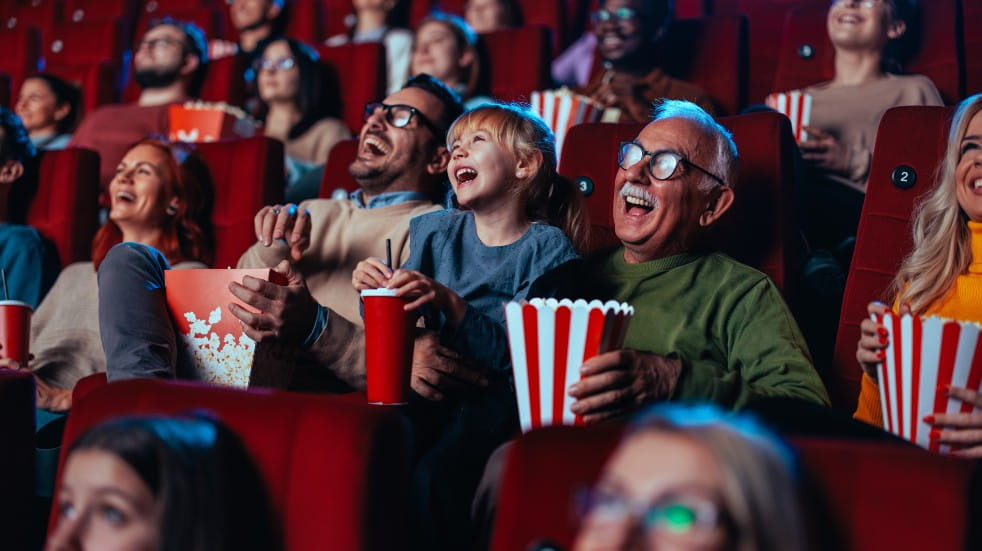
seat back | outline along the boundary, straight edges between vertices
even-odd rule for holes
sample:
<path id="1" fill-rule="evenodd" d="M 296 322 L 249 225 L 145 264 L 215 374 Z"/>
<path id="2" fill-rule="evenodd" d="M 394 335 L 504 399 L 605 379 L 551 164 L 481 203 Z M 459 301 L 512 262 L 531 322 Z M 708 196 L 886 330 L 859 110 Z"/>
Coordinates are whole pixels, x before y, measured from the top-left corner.
<path id="1" fill-rule="evenodd" d="M 550 73 L 551 53 L 548 30 L 541 26 L 525 26 L 520 28 L 503 30 L 481 35 L 478 43 L 484 50 L 488 64 L 485 71 L 485 77 L 490 85 L 490 95 L 504 101 L 528 101 L 531 91 L 547 89 L 551 81 Z"/>
<path id="2" fill-rule="evenodd" d="M 208 167 L 214 188 L 214 203 L 212 217 L 216 245 L 214 266 L 220 268 L 237 265 L 238 259 L 256 240 L 253 224 L 255 214 L 264 206 L 281 202 L 285 185 L 285 167 L 283 144 L 277 140 L 263 136 L 249 138 L 197 144 L 198 153 Z"/>
<path id="3" fill-rule="evenodd" d="M 874 148 L 869 180 L 857 235 L 857 240 L 846 284 L 840 316 L 833 359 L 835 376 L 829 387 L 834 406 L 848 412 L 854 411 L 859 391 L 861 372 L 855 358 L 860 322 L 867 317 L 867 304 L 874 300 L 889 302 L 892 297 L 885 296 L 901 262 L 912 246 L 911 215 L 915 201 L 934 185 L 936 170 L 943 155 L 952 107 L 897 107 L 887 111 L 881 119 Z M 916 184 L 907 190 L 895 186 L 891 178 L 894 169 L 902 165 L 910 167 L 916 175 Z"/>
<path id="4" fill-rule="evenodd" d="M 47 63 L 56 66 L 88 65 L 106 62 L 119 67 L 124 47 L 121 24 L 113 20 L 80 23 L 68 23 L 54 26 L 51 32 L 45 35 L 44 54 Z"/>
<path id="5" fill-rule="evenodd" d="M 324 11 L 320 0 L 294 0 L 286 5 L 287 28 L 285 34 L 307 44 L 319 44 L 326 38 L 323 34 L 324 25 L 323 16 Z"/>
<path id="6" fill-rule="evenodd" d="M 978 487 L 978 465 L 972 462 L 938 456 L 907 444 L 807 438 L 793 441 L 808 476 L 814 480 L 819 502 L 828 505 L 829 511 L 808 511 L 823 521 L 830 515 L 836 524 L 812 523 L 824 538 L 833 530 L 854 549 L 932 549 L 952 551 L 966 550 L 972 528 L 973 493 Z M 526 434 L 516 441 L 508 455 L 502 479 L 491 549 L 497 551 L 535 548 L 533 542 L 549 542 L 563 549 L 570 549 L 577 530 L 572 498 L 577 490 L 591 486 L 599 476 L 603 465 L 620 438 L 621 429 L 614 424 L 583 427 L 551 427 Z"/>
<path id="7" fill-rule="evenodd" d="M 791 156 L 793 140 L 787 118 L 775 113 L 756 113 L 722 118 L 718 121 L 732 132 L 740 154 L 740 175 L 734 186 L 736 197 L 732 210 L 725 215 L 714 230 L 714 245 L 720 250 L 768 275 L 788 300 L 792 297 L 797 238 L 794 210 L 794 183 Z M 567 136 L 563 152 L 560 173 L 575 180 L 585 177 L 589 179 L 594 191 L 587 197 L 587 206 L 594 235 L 602 240 L 594 246 L 619 245 L 610 230 L 613 226 L 613 186 L 617 170 L 617 147 L 620 142 L 634 140 L 644 125 L 635 123 L 625 124 L 590 124 L 573 127 Z"/>
<path id="8" fill-rule="evenodd" d="M 96 152 L 79 148 L 71 148 L 63 150 L 43 152 L 41 159 L 38 187 L 28 212 L 27 222 L 55 245 L 61 266 L 91 258 L 91 242 L 98 228 L 99 157 Z"/>
<path id="9" fill-rule="evenodd" d="M 97 63 L 99 64 L 64 66 L 47 66 L 46 72 L 53 74 L 79 87 L 82 92 L 82 115 L 92 111 L 99 106 L 116 102 L 116 70 L 109 62 Z"/>
<path id="10" fill-rule="evenodd" d="M 364 43 L 330 47 L 322 46 L 318 48 L 322 63 L 326 65 L 329 73 L 339 85 L 342 105 L 342 119 L 349 128 L 356 131 L 362 127 L 364 106 L 371 101 L 381 100 L 385 96 L 386 78 L 385 47 L 380 43 Z"/>
<path id="11" fill-rule="evenodd" d="M 35 403 L 35 393 L 33 376 L 30 372 L 16 371 L 0 368 L 0 416 L 3 420 L 0 427 L 0 474 L 0 526 L 4 540 L 4 547 L 11 549 L 30 549 L 32 544 L 31 531 L 27 527 L 34 526 L 33 510 L 35 467 L 34 459 Z"/>
<path id="12" fill-rule="evenodd" d="M 64 434 L 59 476 L 69 447 L 84 431 L 103 421 L 122 415 L 174 414 L 195 409 L 209 410 L 240 436 L 264 477 L 274 511 L 281 522 L 286 551 L 318 549 L 329 543 L 331 548 L 359 550 L 397 549 L 405 542 L 406 532 L 407 443 L 404 424 L 396 412 L 334 397 L 261 390 L 244 391 L 198 384 L 147 380 L 132 380 L 110 384 L 93 390 L 74 404 Z M 49 534 L 58 516 L 53 513 Z"/>
<path id="13" fill-rule="evenodd" d="M 965 88 L 966 96 L 982 92 L 982 33 L 978 33 L 976 27 L 977 22 L 982 20 L 982 0 L 962 0 L 962 36 L 964 43 L 964 60 Z"/>
<path id="14" fill-rule="evenodd" d="M 348 171 L 349 167 L 356 158 L 359 142 L 358 138 L 339 142 L 331 149 L 326 162 L 319 194 L 319 198 L 331 198 L 334 192 L 339 189 L 344 190 L 349 193 L 361 188 Z"/>
<path id="15" fill-rule="evenodd" d="M 0 41 L 4 46 L 4 53 L 0 57 L 0 71 L 9 76 L 12 94 L 15 98 L 24 79 L 37 71 L 41 51 L 39 31 L 35 28 L 18 26 L 12 29 L 0 29 Z"/>
<path id="16" fill-rule="evenodd" d="M 137 13 L 141 0 L 65 0 L 63 11 L 63 21 L 75 23 L 98 21 L 116 20 L 131 24 Z"/>

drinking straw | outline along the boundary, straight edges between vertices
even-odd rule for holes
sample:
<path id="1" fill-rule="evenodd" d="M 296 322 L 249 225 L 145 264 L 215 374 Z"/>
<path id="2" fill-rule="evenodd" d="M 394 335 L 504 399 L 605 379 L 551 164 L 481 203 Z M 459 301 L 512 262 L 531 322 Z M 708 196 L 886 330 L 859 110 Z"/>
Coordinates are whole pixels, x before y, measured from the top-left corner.
<path id="1" fill-rule="evenodd" d="M 386 252 L 387 266 L 392 267 L 392 258 L 391 243 L 391 239 L 385 239 Z"/>
<path id="2" fill-rule="evenodd" d="M 3 290 L 4 300 L 9 300 L 6 280 L 5 275 L 5 271 L 2 269 L 0 269 L 0 280 L 2 280 L 2 286 Z"/>

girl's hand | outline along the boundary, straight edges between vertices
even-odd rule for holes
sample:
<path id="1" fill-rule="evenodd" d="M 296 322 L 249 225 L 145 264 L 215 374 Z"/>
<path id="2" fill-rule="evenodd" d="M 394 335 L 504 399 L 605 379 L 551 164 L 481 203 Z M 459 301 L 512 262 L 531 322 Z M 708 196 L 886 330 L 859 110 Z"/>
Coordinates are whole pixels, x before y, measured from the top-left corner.
<path id="1" fill-rule="evenodd" d="M 408 270 L 397 270 L 388 283 L 388 288 L 396 290 L 396 296 L 416 299 L 404 306 L 406 311 L 410 311 L 427 304 L 443 312 L 454 326 L 462 320 L 466 309 L 466 303 L 453 291 L 436 281 L 416 271 Z"/>
<path id="2" fill-rule="evenodd" d="M 937 439 L 940 443 L 960 445 L 962 449 L 953 451 L 952 455 L 969 458 L 982 458 L 982 413 L 966 413 L 940 414 L 926 416 L 924 421 L 935 427 L 932 433 L 932 438 Z M 982 395 L 978 392 L 958 387 L 950 387 L 947 392 L 948 396 L 966 403 L 971 404 L 978 408 L 982 408 Z"/>
<path id="3" fill-rule="evenodd" d="M 392 275 L 392 270 L 380 259 L 372 257 L 360 262 L 359 262 L 352 274 L 352 284 L 355 289 L 359 291 L 370 289 L 383 288 L 387 287 Z"/>
<path id="4" fill-rule="evenodd" d="M 877 366 L 885 359 L 885 349 L 888 344 L 887 329 L 881 324 L 877 323 L 869 318 L 865 318 L 860 325 L 861 335 L 857 345 L 856 357 L 865 373 L 873 380 L 877 381 Z M 869 316 L 877 314 L 883 315 L 890 310 L 885 304 L 877 302 L 870 302 L 867 308 Z"/>

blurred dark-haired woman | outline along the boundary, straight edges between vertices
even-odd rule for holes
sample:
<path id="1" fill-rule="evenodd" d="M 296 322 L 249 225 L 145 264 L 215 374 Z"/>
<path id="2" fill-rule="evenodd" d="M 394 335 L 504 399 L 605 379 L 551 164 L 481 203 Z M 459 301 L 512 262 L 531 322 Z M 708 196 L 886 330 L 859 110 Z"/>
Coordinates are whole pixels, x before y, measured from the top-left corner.
<path id="1" fill-rule="evenodd" d="M 57 150 L 66 148 L 79 119 L 81 104 L 81 91 L 75 86 L 51 74 L 41 73 L 23 80 L 14 111 L 21 119 L 29 134 L 31 141 L 38 150 Z"/>

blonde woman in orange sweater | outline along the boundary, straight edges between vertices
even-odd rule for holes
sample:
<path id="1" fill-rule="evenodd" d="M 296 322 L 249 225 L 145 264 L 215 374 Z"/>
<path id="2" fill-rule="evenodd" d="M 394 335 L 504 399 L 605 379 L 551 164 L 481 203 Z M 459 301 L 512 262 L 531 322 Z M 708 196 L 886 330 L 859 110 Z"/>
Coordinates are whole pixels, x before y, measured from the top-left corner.
<path id="1" fill-rule="evenodd" d="M 915 209 L 913 229 L 913 249 L 903 262 L 893 283 L 894 309 L 900 312 L 982 323 L 982 93 L 963 100 L 955 113 L 938 184 Z M 886 329 L 868 318 L 861 324 L 861 336 L 857 346 L 857 358 L 865 372 L 855 418 L 882 427 L 882 417 L 876 380 L 876 366 L 883 361 L 887 344 Z M 982 413 L 933 415 L 934 435 L 943 443 L 961 444 L 965 447 L 958 454 L 970 457 L 982 457 Z M 950 396 L 982 408 L 982 394 L 970 389 L 953 387 L 948 390 Z M 887 305 L 871 303 L 868 308 L 870 314 L 887 312 Z"/>

